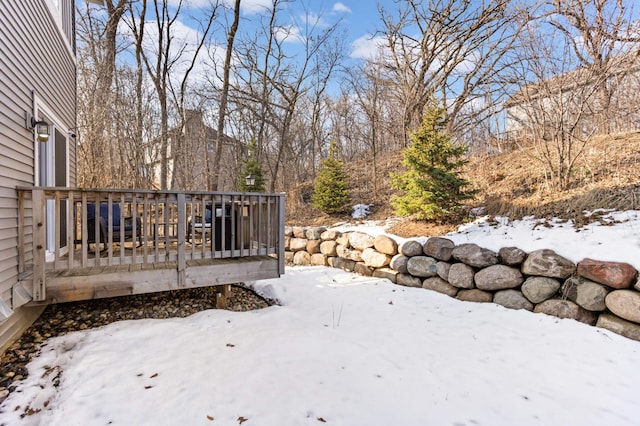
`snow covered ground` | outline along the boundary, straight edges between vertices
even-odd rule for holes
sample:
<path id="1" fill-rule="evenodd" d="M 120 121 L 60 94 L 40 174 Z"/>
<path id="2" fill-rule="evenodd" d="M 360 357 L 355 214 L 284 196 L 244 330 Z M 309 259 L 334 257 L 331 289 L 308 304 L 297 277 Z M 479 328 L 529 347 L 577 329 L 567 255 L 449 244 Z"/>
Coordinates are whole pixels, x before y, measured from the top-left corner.
<path id="1" fill-rule="evenodd" d="M 30 375 L 2 405 L 0 425 L 259 425 L 263 426 L 310 425 L 382 426 L 393 425 L 639 425 L 640 343 L 603 330 L 576 322 L 493 305 L 462 302 L 431 291 L 393 285 L 385 280 L 362 277 L 325 267 L 289 268 L 283 278 L 252 283 L 256 290 L 279 301 L 281 305 L 246 313 L 210 310 L 182 319 L 123 321 L 93 330 L 76 332 L 50 340 L 40 356 L 29 365 Z M 592 225 L 577 232 L 567 225 L 537 226 L 531 221 L 471 224 L 450 237 L 458 243 L 471 242 L 496 250 L 502 246 L 516 246 L 525 250 L 551 248 L 576 262 L 584 257 L 628 262 L 639 268 L 640 212 L 624 212 L 612 226 Z M 25 406 L 35 413 L 21 419 Z M 384 232 L 368 224 L 364 231 Z"/>

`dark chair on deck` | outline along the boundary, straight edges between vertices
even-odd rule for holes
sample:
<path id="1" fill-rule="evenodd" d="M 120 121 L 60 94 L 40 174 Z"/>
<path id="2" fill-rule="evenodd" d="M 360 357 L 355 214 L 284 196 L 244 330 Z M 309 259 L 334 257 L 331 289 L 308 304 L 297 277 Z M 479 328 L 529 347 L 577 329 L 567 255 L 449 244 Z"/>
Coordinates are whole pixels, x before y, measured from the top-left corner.
<path id="1" fill-rule="evenodd" d="M 112 202 L 111 209 L 112 242 L 118 242 L 133 241 L 135 235 L 138 246 L 141 244 L 142 234 L 142 223 L 139 217 L 135 216 L 131 217 L 122 217 L 120 204 Z M 107 243 L 109 240 L 108 234 L 109 230 L 109 205 L 106 203 L 100 203 L 99 208 L 99 214 L 96 216 L 96 204 L 87 203 L 87 223 L 88 243 Z M 98 241 L 96 241 L 96 227 L 98 227 Z M 124 231 L 124 239 L 122 239 L 122 231 Z"/>

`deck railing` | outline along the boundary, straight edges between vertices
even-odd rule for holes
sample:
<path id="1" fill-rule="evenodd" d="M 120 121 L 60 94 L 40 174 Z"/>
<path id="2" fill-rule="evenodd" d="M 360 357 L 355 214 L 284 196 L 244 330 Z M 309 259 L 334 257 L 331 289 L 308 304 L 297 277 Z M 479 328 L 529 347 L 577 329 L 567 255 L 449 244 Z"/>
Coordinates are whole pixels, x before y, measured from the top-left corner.
<path id="1" fill-rule="evenodd" d="M 232 258 L 266 255 L 277 257 L 280 274 L 284 273 L 284 194 L 165 191 L 75 189 L 51 187 L 18 188 L 19 216 L 18 252 L 19 260 L 19 273 L 33 275 L 33 301 L 44 300 L 46 273 L 51 270 L 60 271 L 103 266 L 136 265 L 147 266 L 163 262 L 177 262 L 178 278 L 183 277 L 187 261 L 201 259 Z"/>

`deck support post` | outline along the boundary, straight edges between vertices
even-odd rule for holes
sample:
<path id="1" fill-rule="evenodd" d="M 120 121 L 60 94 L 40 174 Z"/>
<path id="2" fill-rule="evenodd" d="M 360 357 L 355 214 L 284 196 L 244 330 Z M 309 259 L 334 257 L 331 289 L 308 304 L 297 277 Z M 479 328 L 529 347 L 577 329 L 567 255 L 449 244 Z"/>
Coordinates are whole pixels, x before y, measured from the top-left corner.
<path id="1" fill-rule="evenodd" d="M 227 302 L 231 292 L 231 285 L 225 284 L 226 285 L 216 286 L 216 309 L 226 309 L 228 305 Z"/>
<path id="2" fill-rule="evenodd" d="M 45 265 L 46 259 L 46 237 L 45 214 L 45 202 L 44 191 L 40 189 L 34 189 L 32 193 L 33 236 L 33 288 L 32 295 L 34 301 L 42 301 L 46 299 L 45 281 L 46 271 Z"/>

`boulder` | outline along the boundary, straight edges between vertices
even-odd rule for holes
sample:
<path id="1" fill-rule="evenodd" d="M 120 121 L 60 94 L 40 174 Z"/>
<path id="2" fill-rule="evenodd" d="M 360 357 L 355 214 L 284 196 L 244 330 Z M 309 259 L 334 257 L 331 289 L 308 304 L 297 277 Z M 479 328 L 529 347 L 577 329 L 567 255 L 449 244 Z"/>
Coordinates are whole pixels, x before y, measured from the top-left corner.
<path id="1" fill-rule="evenodd" d="M 292 228 L 293 236 L 296 238 L 301 238 L 306 239 L 305 231 L 305 227 L 295 226 Z"/>
<path id="2" fill-rule="evenodd" d="M 640 325 L 624 320 L 614 315 L 604 313 L 599 316 L 596 326 L 606 329 L 633 340 L 640 341 Z"/>
<path id="3" fill-rule="evenodd" d="M 316 253 L 316 254 L 311 255 L 310 262 L 311 265 L 318 266 L 327 266 L 327 257 L 320 253 Z"/>
<path id="4" fill-rule="evenodd" d="M 569 277 L 562 286 L 562 291 L 563 297 L 568 299 L 574 302 L 583 308 L 592 311 L 604 311 L 606 307 L 605 300 L 607 294 L 611 291 L 609 287 L 585 279 L 580 277 Z"/>
<path id="5" fill-rule="evenodd" d="M 408 273 L 414 276 L 419 277 L 432 277 L 436 275 L 436 260 L 430 257 L 424 256 L 415 256 L 410 258 L 407 263 L 407 267 Z"/>
<path id="6" fill-rule="evenodd" d="M 363 261 L 361 256 L 362 252 L 358 250 L 354 250 L 347 247 L 339 244 L 336 248 L 336 252 L 339 257 L 352 260 L 356 262 Z"/>
<path id="7" fill-rule="evenodd" d="M 393 270 L 389 268 L 379 268 L 381 269 L 376 269 L 373 273 L 373 277 L 387 279 L 393 283 L 397 283 L 397 278 L 398 272 Z"/>
<path id="8" fill-rule="evenodd" d="M 518 269 L 504 265 L 492 265 L 479 271 L 475 274 L 474 279 L 477 288 L 484 290 L 496 290 L 511 289 L 517 287 L 522 283 L 524 278 Z"/>
<path id="9" fill-rule="evenodd" d="M 361 256 L 365 264 L 370 267 L 374 268 L 378 268 L 383 267 L 389 265 L 391 258 L 389 255 L 379 252 L 373 248 L 368 248 L 363 251 Z"/>
<path id="10" fill-rule="evenodd" d="M 603 284 L 616 289 L 626 289 L 632 286 L 639 272 L 634 267 L 627 263 L 615 262 L 599 261 L 587 258 L 578 263 L 577 270 L 578 275 L 595 282 Z"/>
<path id="11" fill-rule="evenodd" d="M 456 246 L 452 251 L 452 257 L 457 260 L 473 267 L 482 268 L 497 264 L 498 262 L 497 254 L 489 250 L 472 243 Z"/>
<path id="12" fill-rule="evenodd" d="M 500 262 L 506 265 L 513 266 L 520 265 L 525 260 L 527 255 L 526 252 L 516 247 L 504 247 L 499 250 L 498 255 Z"/>
<path id="13" fill-rule="evenodd" d="M 640 323 L 640 293 L 632 290 L 615 290 L 608 294 L 605 299 L 606 307 L 614 314 L 626 320 L 636 323 Z"/>
<path id="14" fill-rule="evenodd" d="M 320 252 L 320 246 L 322 242 L 322 241 L 318 239 L 313 239 L 315 240 L 308 240 L 308 241 L 306 245 L 306 251 L 311 254 L 321 253 Z"/>
<path id="15" fill-rule="evenodd" d="M 423 246 L 420 242 L 413 240 L 407 240 L 400 244 L 399 249 L 399 253 L 404 255 L 408 257 L 418 256 L 423 254 Z"/>
<path id="16" fill-rule="evenodd" d="M 411 275 L 407 274 L 397 274 L 396 279 L 396 284 L 411 287 L 418 287 L 418 288 L 422 286 L 422 281 L 419 277 L 415 277 Z"/>
<path id="17" fill-rule="evenodd" d="M 400 273 L 408 273 L 407 266 L 407 262 L 408 264 L 409 257 L 406 256 L 401 254 L 397 254 L 391 259 L 390 264 L 389 266 L 396 271 Z"/>
<path id="18" fill-rule="evenodd" d="M 389 237 L 385 235 L 380 235 L 374 238 L 374 247 L 378 252 L 386 254 L 390 256 L 394 256 L 394 255 L 398 254 L 398 244 L 394 239 Z"/>
<path id="19" fill-rule="evenodd" d="M 326 231 L 326 227 L 310 227 L 306 229 L 305 233 L 305 237 L 310 240 L 320 240 L 321 238 L 322 233 Z"/>
<path id="20" fill-rule="evenodd" d="M 574 263 L 567 259 L 557 254 L 553 251 L 548 249 L 541 249 L 529 253 L 521 268 L 522 273 L 529 275 L 535 275 L 548 277 L 565 279 L 575 272 L 576 267 Z"/>
<path id="21" fill-rule="evenodd" d="M 351 248 L 349 241 L 350 232 L 346 233 L 342 233 L 338 236 L 337 236 L 335 242 L 339 245 L 341 245 L 347 248 Z"/>
<path id="22" fill-rule="evenodd" d="M 445 261 L 449 261 L 454 247 L 455 247 L 455 243 L 451 240 L 445 238 L 437 237 L 433 237 L 428 239 L 426 243 L 424 244 L 423 251 L 425 255 L 432 257 L 438 260 Z"/>
<path id="23" fill-rule="evenodd" d="M 294 252 L 289 251 L 285 251 L 284 259 L 285 263 L 286 264 L 291 265 L 293 264 Z"/>
<path id="24" fill-rule="evenodd" d="M 463 263 L 455 263 L 450 266 L 448 275 L 447 280 L 450 284 L 456 287 L 466 289 L 470 289 L 474 288 L 474 280 L 475 270 L 470 266 Z"/>
<path id="25" fill-rule="evenodd" d="M 306 250 L 307 243 L 308 241 L 307 239 L 294 237 L 295 238 L 291 238 L 289 245 L 289 250 L 293 252 L 304 251 Z"/>
<path id="26" fill-rule="evenodd" d="M 455 297 L 458 292 L 458 289 L 439 277 L 431 277 L 425 279 L 422 283 L 422 288 L 435 291 L 440 293 L 445 294 L 451 297 Z"/>
<path id="27" fill-rule="evenodd" d="M 291 237 L 289 236 L 285 236 L 284 239 L 284 247 L 285 251 L 286 251 L 290 249 L 290 243 Z"/>
<path id="28" fill-rule="evenodd" d="M 321 239 L 324 241 L 333 241 L 337 239 L 341 234 L 341 232 L 336 230 L 327 230 L 321 234 Z"/>
<path id="29" fill-rule="evenodd" d="M 504 290 L 498 291 L 493 295 L 493 303 L 498 304 L 510 309 L 524 309 L 529 311 L 533 311 L 534 305 L 519 291 L 511 289 Z"/>
<path id="30" fill-rule="evenodd" d="M 591 325 L 595 325 L 598 317 L 596 313 L 588 311 L 580 307 L 572 301 L 556 299 L 550 299 L 536 305 L 534 309 L 534 313 L 542 313 L 560 318 L 567 318 L 572 319 Z"/>
<path id="31" fill-rule="evenodd" d="M 362 251 L 367 248 L 373 247 L 375 239 L 371 236 L 364 233 L 358 232 L 352 232 L 349 236 L 349 242 L 352 248 Z"/>
<path id="32" fill-rule="evenodd" d="M 456 298 L 460 300 L 465 301 L 482 303 L 493 302 L 493 293 L 487 291 L 476 289 L 461 289 L 457 294 Z"/>
<path id="33" fill-rule="evenodd" d="M 448 281 L 449 271 L 450 273 L 451 264 L 447 262 L 441 261 L 440 261 L 436 263 L 436 272 L 438 276 L 446 281 Z"/>
<path id="34" fill-rule="evenodd" d="M 360 275 L 367 276 L 372 276 L 373 272 L 376 269 L 369 266 L 362 262 L 359 262 L 355 264 L 354 272 Z"/>
<path id="35" fill-rule="evenodd" d="M 525 297 L 530 301 L 535 304 L 543 302 L 543 301 L 551 298 L 557 293 L 561 286 L 561 283 L 556 279 L 547 277 L 535 276 L 527 278 L 523 284 L 521 290 Z"/>
<path id="36" fill-rule="evenodd" d="M 293 262 L 294 265 L 303 266 L 307 266 L 311 265 L 311 255 L 305 251 L 299 251 L 294 253 Z"/>
<path id="37" fill-rule="evenodd" d="M 342 269 L 349 272 L 353 272 L 355 268 L 356 262 L 352 260 L 343 258 L 341 257 L 334 257 L 333 260 L 333 267 L 335 268 Z"/>
<path id="38" fill-rule="evenodd" d="M 285 226 L 284 229 L 284 235 L 285 237 L 289 237 L 293 236 L 293 228 L 290 226 Z"/>
<path id="39" fill-rule="evenodd" d="M 322 241 L 320 245 L 320 252 L 325 255 L 333 257 L 337 255 L 336 249 L 337 245 L 336 241 L 330 240 L 326 240 L 328 241 Z"/>

